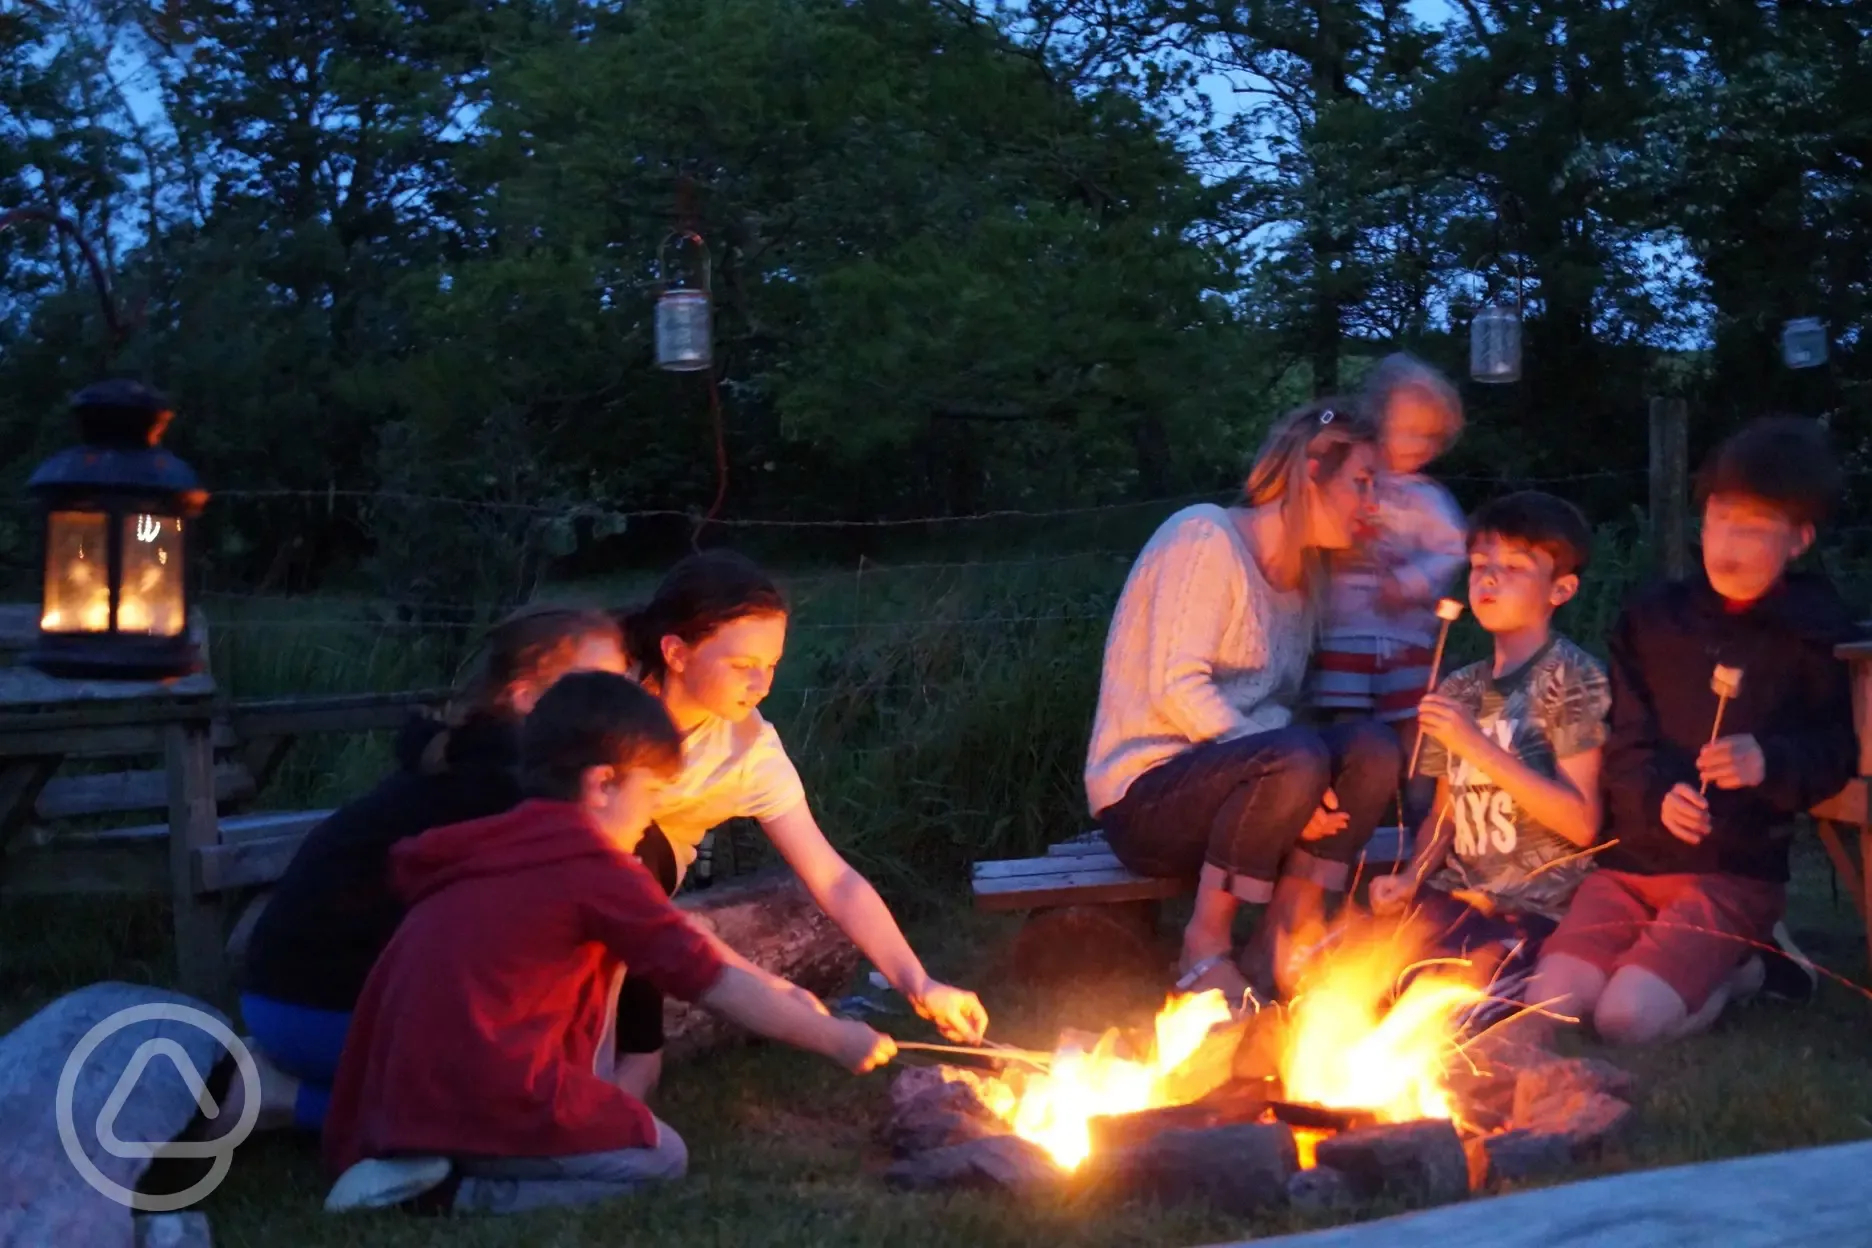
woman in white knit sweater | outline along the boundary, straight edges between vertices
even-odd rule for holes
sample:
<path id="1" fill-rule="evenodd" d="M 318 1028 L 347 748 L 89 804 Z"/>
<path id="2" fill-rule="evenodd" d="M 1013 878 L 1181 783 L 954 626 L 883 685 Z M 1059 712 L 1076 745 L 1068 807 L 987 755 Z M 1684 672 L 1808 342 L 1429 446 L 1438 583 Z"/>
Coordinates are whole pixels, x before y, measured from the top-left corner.
<path id="1" fill-rule="evenodd" d="M 1375 721 L 1308 727 L 1294 723 L 1324 588 L 1321 552 L 1347 548 L 1373 505 L 1374 431 L 1349 403 L 1320 402 L 1288 414 L 1276 424 L 1256 461 L 1239 506 L 1191 506 L 1170 517 L 1146 545 L 1128 577 L 1108 635 L 1086 774 L 1089 803 L 1118 859 L 1139 874 L 1197 879 L 1196 908 L 1183 936 L 1180 990 L 1222 989 L 1236 1002 L 1251 985 L 1263 992 L 1290 988 L 1278 947 L 1324 910 L 1327 894 L 1345 890 L 1353 863 L 1394 793 L 1399 764 L 1396 737 Z M 1241 901 L 1268 905 L 1263 921 L 1238 962 L 1232 955 L 1232 925 Z"/>

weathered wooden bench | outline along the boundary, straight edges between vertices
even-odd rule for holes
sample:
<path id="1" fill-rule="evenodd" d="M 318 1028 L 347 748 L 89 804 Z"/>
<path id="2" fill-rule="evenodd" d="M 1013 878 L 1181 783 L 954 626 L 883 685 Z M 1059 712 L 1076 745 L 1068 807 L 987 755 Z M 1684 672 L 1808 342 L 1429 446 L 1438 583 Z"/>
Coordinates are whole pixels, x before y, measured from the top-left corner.
<path id="1" fill-rule="evenodd" d="M 178 969 L 185 990 L 212 999 L 226 985 L 224 901 L 239 891 L 277 881 L 306 835 L 328 812 L 321 810 L 255 810 L 299 737 L 396 729 L 413 708 L 438 705 L 447 695 L 440 690 L 251 701 L 226 701 L 206 673 L 163 682 L 59 680 L 22 665 L 6 665 L 36 634 L 36 607 L 0 604 L 0 894 L 169 893 L 174 907 Z M 112 826 L 160 812 L 164 821 Z M 193 620 L 198 642 L 206 646 L 206 625 Z"/>
<path id="2" fill-rule="evenodd" d="M 1053 979 L 1095 967 L 1112 967 L 1155 959 L 1160 903 L 1190 893 L 1191 881 L 1141 876 L 1126 869 L 1110 851 L 1102 831 L 1094 830 L 1050 847 L 1043 857 L 980 862 L 973 866 L 972 892 L 975 909 L 986 912 L 1031 912 L 1012 951 L 1016 971 L 1030 978 Z M 1368 844 L 1355 874 L 1361 878 L 1395 869 L 1410 856 L 1408 840 L 1398 828 L 1380 828 Z"/>
<path id="3" fill-rule="evenodd" d="M 29 770 L 46 778 L 30 807 L 17 799 L 6 807 L 9 786 L 0 780 L 0 826 L 11 831 L 0 867 L 0 893 L 11 895 L 165 892 L 174 870 L 167 851 L 171 828 L 168 822 L 73 830 L 69 823 L 168 810 L 169 768 L 154 766 L 72 775 L 55 774 L 64 763 L 135 758 L 139 744 L 160 752 L 157 740 L 137 741 L 134 734 L 79 724 L 31 743 L 36 751 L 71 745 L 72 751 L 40 753 L 22 760 L 0 741 L 1 779 Z M 224 893 L 276 882 L 307 834 L 330 810 L 247 810 L 265 792 L 296 741 L 303 736 L 331 732 L 350 733 L 397 729 L 413 708 L 438 705 L 446 694 L 434 690 L 225 703 L 215 709 L 208 740 L 217 757 L 212 773 L 218 834 L 214 843 L 194 848 L 189 857 L 189 884 L 197 895 Z"/>

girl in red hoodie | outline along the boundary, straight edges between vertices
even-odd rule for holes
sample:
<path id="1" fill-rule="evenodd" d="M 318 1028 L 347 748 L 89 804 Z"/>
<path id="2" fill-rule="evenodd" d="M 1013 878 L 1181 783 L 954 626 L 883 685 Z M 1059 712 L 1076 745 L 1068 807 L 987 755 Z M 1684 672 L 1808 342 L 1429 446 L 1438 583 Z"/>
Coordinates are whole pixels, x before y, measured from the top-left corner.
<path id="1" fill-rule="evenodd" d="M 680 738 L 660 702 L 629 679 L 612 673 L 584 672 L 564 677 L 542 696 L 521 730 L 521 768 L 526 801 L 508 813 L 430 831 L 391 850 L 392 881 L 412 906 L 369 976 L 352 1020 L 325 1127 L 325 1161 L 340 1177 L 327 1202 L 328 1210 L 380 1207 L 412 1201 L 425 1208 L 506 1212 L 599 1200 L 684 1175 L 688 1155 L 681 1139 L 616 1078 L 616 997 L 626 969 L 680 999 L 696 1002 L 756 1032 L 825 1055 L 861 1074 L 892 1058 L 894 1045 L 862 1023 L 832 1018 L 815 997 L 748 964 L 683 917 L 633 854 L 661 788 L 680 765 Z"/>

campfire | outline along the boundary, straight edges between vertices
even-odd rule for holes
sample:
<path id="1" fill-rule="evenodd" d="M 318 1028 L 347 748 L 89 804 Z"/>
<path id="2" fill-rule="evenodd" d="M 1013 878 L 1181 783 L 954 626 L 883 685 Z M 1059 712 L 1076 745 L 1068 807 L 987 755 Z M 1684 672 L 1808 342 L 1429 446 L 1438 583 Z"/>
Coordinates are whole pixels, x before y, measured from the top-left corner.
<path id="1" fill-rule="evenodd" d="M 1466 963 L 1416 964 L 1413 954 L 1423 934 L 1389 927 L 1384 931 L 1343 926 L 1330 948 L 1314 958 L 1295 999 L 1275 1025 L 1277 1069 L 1266 1083 L 1266 1118 L 1296 1126 L 1303 1167 L 1312 1164 L 1310 1144 L 1339 1122 L 1393 1122 L 1457 1118 L 1444 1073 L 1459 1056 L 1461 1020 L 1488 998 Z M 1139 1056 L 1125 1053 L 1123 1032 L 1110 1028 L 1088 1046 L 1070 1039 L 1054 1052 L 1050 1070 L 1011 1077 L 1012 1093 L 997 1100 L 999 1112 L 1014 1134 L 1042 1147 L 1063 1170 L 1079 1168 L 1091 1152 L 1093 1120 L 1195 1103 L 1237 1077 L 1235 1058 L 1244 1028 L 1231 1026 L 1230 1003 L 1215 990 L 1171 998 L 1153 1020 L 1151 1042 Z M 1416 971 L 1400 994 L 1395 985 Z"/>
<path id="2" fill-rule="evenodd" d="M 898 1108 L 885 1132 L 899 1158 L 891 1182 L 910 1188 L 1051 1183 L 1093 1173 L 1101 1184 L 1167 1196 L 1198 1195 L 1239 1208 L 1363 1197 L 1394 1189 L 1427 1199 L 1456 1199 L 1488 1179 L 1523 1177 L 1571 1163 L 1625 1120 L 1630 1077 L 1602 1063 L 1563 1059 L 1513 1042 L 1516 1013 L 1493 999 L 1486 970 L 1459 960 L 1421 958 L 1427 932 L 1355 915 L 1311 956 L 1291 1002 L 1234 1015 L 1220 991 L 1170 997 L 1146 1029 L 1065 1034 L 1049 1059 L 1011 1063 L 997 1074 L 950 1066 L 906 1071 L 892 1094 Z M 1505 1016 L 1485 1028 L 1474 1021 L 1486 1011 Z"/>

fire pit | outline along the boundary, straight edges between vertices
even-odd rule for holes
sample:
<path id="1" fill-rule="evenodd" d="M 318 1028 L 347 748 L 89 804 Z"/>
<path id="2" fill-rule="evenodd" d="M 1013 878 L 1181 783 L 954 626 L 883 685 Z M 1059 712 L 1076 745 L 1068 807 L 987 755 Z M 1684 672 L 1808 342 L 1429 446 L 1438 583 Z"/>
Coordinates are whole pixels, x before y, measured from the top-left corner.
<path id="1" fill-rule="evenodd" d="M 1425 1204 L 1457 1199 L 1486 1184 L 1518 1180 L 1567 1166 L 1596 1147 L 1629 1116 L 1630 1077 L 1605 1063 L 1559 1057 L 1515 1042 L 1513 1017 L 1478 1034 L 1471 1020 L 1491 995 L 1467 964 L 1419 962 L 1422 933 L 1354 917 L 1312 961 L 1292 1002 L 1233 1020 L 1221 993 L 1172 997 L 1144 1032 L 1067 1033 L 1044 1071 L 1011 1066 L 998 1072 L 946 1066 L 905 1070 L 897 1079 L 885 1139 L 898 1159 L 885 1176 L 894 1187 L 917 1190 L 981 1185 L 1014 1189 L 1089 1182 L 1107 1190 L 1167 1200 L 1202 1199 L 1238 1213 L 1280 1204 L 1323 1205 L 1391 1194 Z"/>

